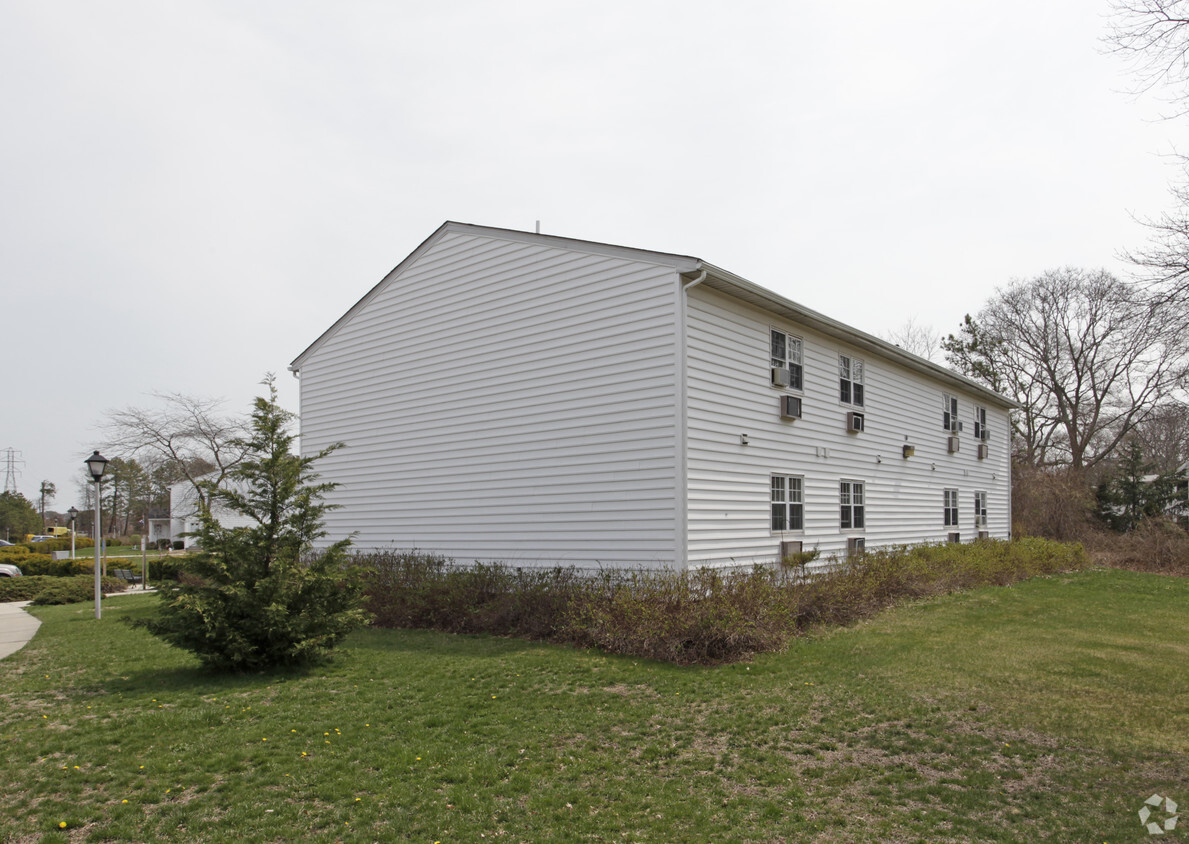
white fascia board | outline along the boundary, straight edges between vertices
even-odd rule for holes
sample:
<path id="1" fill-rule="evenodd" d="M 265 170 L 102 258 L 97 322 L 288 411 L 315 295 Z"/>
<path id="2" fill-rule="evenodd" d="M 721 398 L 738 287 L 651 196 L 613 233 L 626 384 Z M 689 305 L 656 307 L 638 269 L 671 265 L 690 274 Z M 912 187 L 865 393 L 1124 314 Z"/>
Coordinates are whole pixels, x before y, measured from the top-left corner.
<path id="1" fill-rule="evenodd" d="M 854 346 L 895 362 L 909 369 L 978 396 L 990 404 L 1006 409 L 1019 408 L 1018 403 L 956 372 L 908 352 L 898 346 L 854 328 L 796 303 L 730 272 L 703 262 L 697 270 L 706 270 L 707 276 L 703 284 L 717 291 L 811 328 Z"/>
<path id="2" fill-rule="evenodd" d="M 679 274 L 691 272 L 701 264 L 697 258 L 577 239 L 448 221 L 443 224 L 392 270 L 290 364 L 288 369 L 297 374 L 307 358 L 356 314 L 386 285 L 448 233 L 464 233 L 472 236 L 527 243 L 544 244 L 571 251 L 611 256 L 641 262 L 671 267 Z"/>

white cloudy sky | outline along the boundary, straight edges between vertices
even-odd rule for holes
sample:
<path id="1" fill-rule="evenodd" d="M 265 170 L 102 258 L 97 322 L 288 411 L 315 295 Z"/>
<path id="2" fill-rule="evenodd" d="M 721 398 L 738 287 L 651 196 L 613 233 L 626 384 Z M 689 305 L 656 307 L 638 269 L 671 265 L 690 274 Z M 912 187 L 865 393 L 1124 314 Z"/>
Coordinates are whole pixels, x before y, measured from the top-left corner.
<path id="1" fill-rule="evenodd" d="M 148 404 L 151 390 L 227 397 L 230 409 L 246 410 L 265 371 L 281 373 L 282 400 L 296 410 L 296 387 L 285 368 L 308 344 L 445 219 L 550 233 L 698 256 L 871 333 L 885 333 L 912 319 L 948 333 L 1001 284 L 1063 264 L 1126 271 L 1117 253 L 1145 239 L 1134 218 L 1162 211 L 1181 124 L 1157 121 L 1159 102 L 1128 97 L 1125 64 L 1102 50 L 1108 0 L 971 0 L 707 2 L 521 0 L 517 2 L 163 2 L 159 0 L 0 0 L 0 270 L 3 274 L 4 393 L 0 445 L 21 451 L 19 489 L 32 499 L 42 479 L 59 485 L 58 510 L 77 502 L 73 482 L 107 408 Z"/>

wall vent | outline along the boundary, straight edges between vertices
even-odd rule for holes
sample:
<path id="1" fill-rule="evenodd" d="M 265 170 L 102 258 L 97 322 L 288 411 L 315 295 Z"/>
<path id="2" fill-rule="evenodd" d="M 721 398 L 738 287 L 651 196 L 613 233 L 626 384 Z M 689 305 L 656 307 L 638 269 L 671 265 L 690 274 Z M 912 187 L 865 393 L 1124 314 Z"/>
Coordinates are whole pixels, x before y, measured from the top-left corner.
<path id="1" fill-rule="evenodd" d="M 791 378 L 790 371 L 784 368 L 774 367 L 771 370 L 771 378 L 773 386 L 785 388 L 789 387 L 791 383 Z"/>
<path id="2" fill-rule="evenodd" d="M 861 432 L 865 430 L 865 417 L 863 413 L 855 412 L 848 412 L 846 419 L 847 432 Z"/>
<path id="3" fill-rule="evenodd" d="M 960 452 L 960 443 L 959 438 L 955 436 L 947 437 L 947 451 L 952 454 Z"/>
<path id="4" fill-rule="evenodd" d="M 780 397 L 780 414 L 782 419 L 800 419 L 802 415 L 802 398 L 795 396 L 790 396 L 786 395 Z"/>

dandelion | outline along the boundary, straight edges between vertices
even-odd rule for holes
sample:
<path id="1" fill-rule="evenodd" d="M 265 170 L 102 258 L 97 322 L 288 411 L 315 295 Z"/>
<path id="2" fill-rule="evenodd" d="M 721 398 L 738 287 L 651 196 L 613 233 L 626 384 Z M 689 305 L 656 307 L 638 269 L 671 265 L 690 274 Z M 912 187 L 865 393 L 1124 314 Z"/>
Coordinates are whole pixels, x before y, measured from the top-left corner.
<path id="1" fill-rule="evenodd" d="M 65 829 L 67 826 L 67 822 L 63 821 L 59 823 L 59 827 Z"/>

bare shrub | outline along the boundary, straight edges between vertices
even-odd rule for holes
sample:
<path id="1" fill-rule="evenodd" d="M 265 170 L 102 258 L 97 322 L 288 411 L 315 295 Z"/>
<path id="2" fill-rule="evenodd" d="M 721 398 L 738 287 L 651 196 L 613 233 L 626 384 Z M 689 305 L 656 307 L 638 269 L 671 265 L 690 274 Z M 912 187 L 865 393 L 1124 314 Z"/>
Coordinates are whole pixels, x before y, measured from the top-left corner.
<path id="1" fill-rule="evenodd" d="M 1172 519 L 1164 517 L 1142 519 L 1135 529 L 1125 534 L 1101 534 L 1093 544 L 1094 556 L 1097 561 L 1112 567 L 1185 576 L 1189 576 L 1189 533 Z"/>
<path id="2" fill-rule="evenodd" d="M 902 601 L 1084 567 L 1088 562 L 1083 547 L 1030 538 L 1013 542 L 982 540 L 971 544 L 879 549 L 795 579 L 780 567 L 725 571 L 708 569 L 675 572 L 605 571 L 589 575 L 571 568 L 518 569 L 502 565 L 458 566 L 445 557 L 417 552 L 377 554 L 356 558 L 366 573 L 366 608 L 380 627 L 433 629 L 457 633 L 488 633 L 554 641 L 682 664 L 712 664 L 739 660 L 756 653 L 782 650 L 796 633 L 820 626 L 850 624 Z"/>
<path id="3" fill-rule="evenodd" d="M 1012 470 L 1012 537 L 1036 536 L 1062 542 L 1081 541 L 1094 533 L 1095 527 L 1092 518 L 1094 499 L 1093 491 L 1083 472 L 1068 468 L 1040 468 L 1017 464 Z"/>

